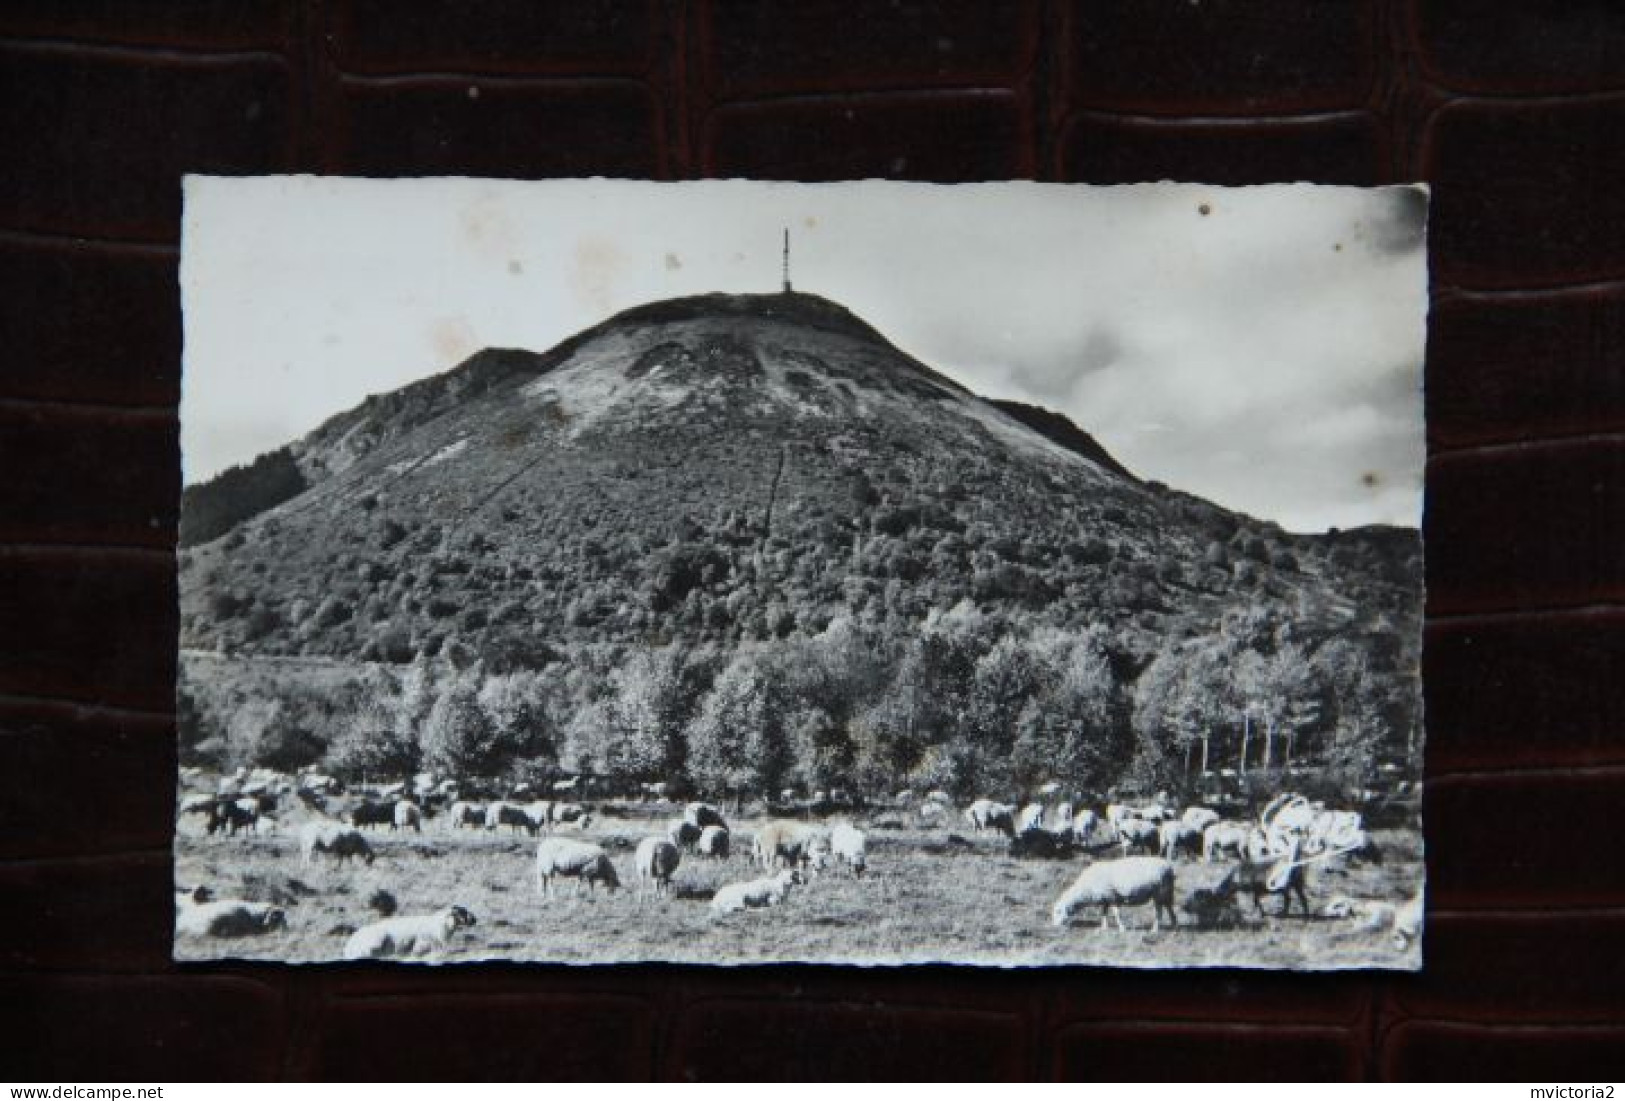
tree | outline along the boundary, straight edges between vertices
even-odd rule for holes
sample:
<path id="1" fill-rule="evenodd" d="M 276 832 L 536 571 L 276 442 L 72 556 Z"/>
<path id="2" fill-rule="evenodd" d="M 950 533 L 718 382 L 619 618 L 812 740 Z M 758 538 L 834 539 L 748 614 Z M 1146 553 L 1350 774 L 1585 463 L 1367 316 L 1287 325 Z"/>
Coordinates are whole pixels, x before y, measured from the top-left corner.
<path id="1" fill-rule="evenodd" d="M 374 695 L 368 698 L 328 747 L 326 755 L 327 767 L 345 779 L 400 779 L 409 777 L 418 770 L 421 755 L 419 747 L 410 734 L 397 726 L 397 709 L 392 702 Z"/>
<path id="2" fill-rule="evenodd" d="M 689 774 L 704 791 L 738 797 L 747 792 L 774 791 L 780 786 L 788 767 L 788 744 L 783 725 L 783 701 L 757 652 L 741 649 L 717 677 L 688 730 Z"/>
<path id="3" fill-rule="evenodd" d="M 439 774 L 454 776 L 495 776 L 506 763 L 493 745 L 491 725 L 478 700 L 479 676 L 477 670 L 471 670 L 452 681 L 435 702 L 423 727 L 421 737 L 422 763 L 425 768 Z"/>

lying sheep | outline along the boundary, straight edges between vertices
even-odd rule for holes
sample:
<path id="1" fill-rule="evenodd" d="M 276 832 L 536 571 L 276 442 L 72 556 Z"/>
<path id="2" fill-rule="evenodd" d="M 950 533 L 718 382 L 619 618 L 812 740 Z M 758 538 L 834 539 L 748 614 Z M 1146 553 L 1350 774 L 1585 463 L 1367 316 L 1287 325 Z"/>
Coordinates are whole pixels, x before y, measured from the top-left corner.
<path id="1" fill-rule="evenodd" d="M 474 803 L 463 801 L 456 801 L 450 805 L 447 814 L 450 829 L 467 828 L 484 829 L 486 821 L 486 810 Z"/>
<path id="2" fill-rule="evenodd" d="M 286 914 L 280 907 L 237 899 L 195 901 L 179 895 L 175 929 L 177 936 L 237 937 L 263 935 L 287 928 Z"/>
<path id="3" fill-rule="evenodd" d="M 571 824 L 579 828 L 584 829 L 591 823 L 591 812 L 584 806 L 578 803 L 558 802 L 552 804 L 549 810 L 549 822 L 554 825 Z"/>
<path id="4" fill-rule="evenodd" d="M 722 814 L 715 806 L 702 802 L 691 802 L 684 809 L 684 820 L 701 830 L 709 826 L 716 826 L 727 828 L 727 824 Z"/>
<path id="5" fill-rule="evenodd" d="M 392 917 L 363 926 L 349 937 L 344 947 L 343 957 L 347 960 L 423 957 L 443 953 L 457 930 L 477 925 L 476 917 L 463 906 L 453 905 L 434 914 L 426 915 Z"/>
<path id="6" fill-rule="evenodd" d="M 1181 852 L 1194 856 L 1200 853 L 1203 847 L 1203 835 L 1199 829 L 1181 820 L 1171 820 L 1160 823 L 1158 828 L 1159 852 L 1166 859 L 1172 860 Z"/>
<path id="7" fill-rule="evenodd" d="M 1425 911 L 1424 896 L 1425 892 L 1419 890 L 1417 894 L 1398 908 L 1395 914 L 1392 939 L 1396 949 L 1404 950 L 1412 940 L 1420 939 L 1423 929 Z"/>
<path id="8" fill-rule="evenodd" d="M 848 866 L 855 876 L 861 876 L 866 868 L 866 835 L 848 823 L 841 822 L 835 825 L 831 830 L 829 842 L 831 852 L 834 857 Z"/>
<path id="9" fill-rule="evenodd" d="M 356 829 L 333 820 L 312 820 L 305 823 L 300 830 L 301 863 L 310 864 L 315 856 L 320 853 L 332 855 L 340 864 L 352 857 L 361 857 L 370 866 L 376 858 L 364 836 Z"/>
<path id="10" fill-rule="evenodd" d="M 731 838 L 730 832 L 726 828 L 712 825 L 704 828 L 694 846 L 698 855 L 725 861 L 730 856 Z"/>
<path id="11" fill-rule="evenodd" d="M 677 847 L 668 840 L 660 837 L 647 837 L 640 842 L 635 852 L 634 863 L 641 891 L 652 883 L 657 896 L 670 893 L 672 876 L 680 863 L 680 855 Z"/>
<path id="12" fill-rule="evenodd" d="M 800 872 L 794 869 L 786 869 L 773 876 L 724 885 L 715 894 L 710 904 L 713 916 L 717 917 L 749 909 L 765 908 L 781 904 L 786 898 L 791 887 L 804 881 Z"/>
<path id="13" fill-rule="evenodd" d="M 1172 863 L 1160 857 L 1138 856 L 1098 862 L 1086 868 L 1052 907 L 1052 924 L 1065 927 L 1080 908 L 1093 905 L 1101 906 L 1101 927 L 1106 929 L 1108 916 L 1114 919 L 1120 932 L 1125 930 L 1119 909 L 1124 905 L 1154 904 L 1152 932 L 1159 930 L 1160 916 L 1166 911 L 1171 925 L 1177 926 L 1177 915 L 1174 909 L 1175 872 Z"/>
<path id="14" fill-rule="evenodd" d="M 409 800 L 403 799 L 396 802 L 393 811 L 393 819 L 392 828 L 396 830 L 403 830 L 409 827 L 417 832 L 422 833 L 422 811 L 416 804 Z"/>
<path id="15" fill-rule="evenodd" d="M 576 879 L 578 892 L 583 884 L 593 891 L 601 881 L 611 892 L 620 886 L 618 876 L 608 856 L 600 846 L 587 842 L 559 837 L 549 837 L 542 840 L 538 847 L 535 868 L 535 883 L 537 894 L 551 894 L 552 879 L 558 877 Z"/>
<path id="16" fill-rule="evenodd" d="M 765 869 L 771 871 L 783 864 L 785 868 L 820 870 L 828 854 L 828 837 L 821 828 L 807 823 L 783 820 L 765 822 L 755 835 L 755 859 Z"/>
<path id="17" fill-rule="evenodd" d="M 1037 858 L 1056 859 L 1065 858 L 1073 854 L 1074 844 L 1070 832 L 1059 832 L 1047 830 L 1038 824 L 1018 833 L 1008 844 L 1008 855 L 1018 858 Z"/>

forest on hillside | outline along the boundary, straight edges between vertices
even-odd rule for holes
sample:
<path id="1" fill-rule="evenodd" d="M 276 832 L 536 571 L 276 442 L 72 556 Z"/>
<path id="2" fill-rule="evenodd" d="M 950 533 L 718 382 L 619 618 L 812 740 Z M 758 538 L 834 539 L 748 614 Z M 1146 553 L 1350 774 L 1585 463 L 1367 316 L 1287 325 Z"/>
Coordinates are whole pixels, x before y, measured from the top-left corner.
<path id="1" fill-rule="evenodd" d="M 1316 640 L 1296 637 L 1290 621 L 1256 611 L 1230 612 L 1214 631 L 1169 641 L 1153 654 L 1124 653 L 1104 630 L 1032 625 L 964 601 L 905 635 L 843 614 L 816 635 L 742 644 L 573 645 L 539 668 L 494 671 L 475 656 L 422 658 L 406 666 L 354 665 L 354 678 L 300 689 L 190 672 L 183 659 L 180 730 L 182 763 L 219 767 L 319 765 L 349 779 L 395 779 L 423 770 L 501 785 L 586 773 L 625 791 L 658 779 L 719 799 L 838 790 L 870 799 L 904 788 L 1022 795 L 1053 779 L 1080 791 L 1191 786 L 1221 769 L 1262 774 L 1285 767 L 1312 768 L 1351 790 L 1373 783 L 1383 762 L 1404 761 L 1406 776 L 1418 769 L 1417 649 L 1390 630 Z"/>

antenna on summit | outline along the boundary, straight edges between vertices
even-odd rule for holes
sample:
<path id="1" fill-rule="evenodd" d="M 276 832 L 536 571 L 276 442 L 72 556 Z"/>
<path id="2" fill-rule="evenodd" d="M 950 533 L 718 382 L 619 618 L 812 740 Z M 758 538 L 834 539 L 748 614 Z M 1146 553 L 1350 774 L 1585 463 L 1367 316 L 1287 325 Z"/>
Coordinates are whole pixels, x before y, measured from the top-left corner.
<path id="1" fill-rule="evenodd" d="M 790 279 L 790 249 L 788 227 L 783 229 L 783 257 L 782 270 L 783 274 L 782 293 L 787 294 L 792 294 L 792 287 Z"/>

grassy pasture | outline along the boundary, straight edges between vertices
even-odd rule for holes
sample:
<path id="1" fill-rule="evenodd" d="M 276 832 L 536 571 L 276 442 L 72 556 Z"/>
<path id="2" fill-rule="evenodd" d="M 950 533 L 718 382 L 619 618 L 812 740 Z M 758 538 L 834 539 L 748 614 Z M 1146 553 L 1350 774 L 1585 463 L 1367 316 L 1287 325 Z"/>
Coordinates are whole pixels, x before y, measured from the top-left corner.
<path id="1" fill-rule="evenodd" d="M 544 899 L 533 888 L 534 840 L 520 833 L 448 829 L 444 819 L 428 821 L 422 834 L 367 831 L 378 857 L 374 864 L 338 866 L 323 858 L 302 867 L 293 825 L 251 835 L 205 837 L 194 820 L 181 822 L 176 842 L 176 882 L 211 885 L 219 896 L 279 902 L 288 910 L 288 931 L 258 938 L 179 940 L 177 959 L 247 958 L 310 962 L 339 959 L 348 932 L 376 918 L 366 902 L 380 888 L 394 894 L 403 913 L 423 913 L 457 902 L 475 912 L 479 924 L 456 939 L 444 962 L 490 959 L 574 963 L 653 960 L 702 963 L 750 963 L 796 960 L 884 964 L 946 961 L 1000 965 L 1097 964 L 1125 966 L 1418 967 L 1420 948 L 1395 949 L 1387 933 L 1360 933 L 1347 921 L 1276 917 L 1281 899 L 1267 898 L 1262 919 L 1244 898 L 1240 928 L 1198 931 L 1181 912 L 1182 926 L 1152 934 L 1150 907 L 1125 909 L 1126 933 L 1101 929 L 1093 910 L 1065 929 L 1050 925 L 1049 907 L 1090 859 L 1020 860 L 1006 856 L 1003 838 L 971 836 L 962 826 L 869 830 L 869 870 L 862 878 L 836 868 L 793 890 L 784 906 L 713 919 L 707 903 L 719 885 L 763 874 L 749 860 L 749 836 L 761 820 L 733 820 L 735 853 L 724 863 L 685 854 L 669 899 L 639 893 L 631 853 L 639 838 L 661 832 L 674 807 L 630 806 L 599 816 L 586 831 L 564 830 L 606 846 L 623 882 L 620 892 L 579 893 L 569 882 Z M 1413 893 L 1422 876 L 1420 837 L 1412 830 L 1378 832 L 1386 857 L 1382 865 L 1311 865 L 1307 890 L 1317 912 L 1334 894 L 1399 902 Z M 1178 861 L 1177 903 L 1222 877 L 1226 865 Z"/>

